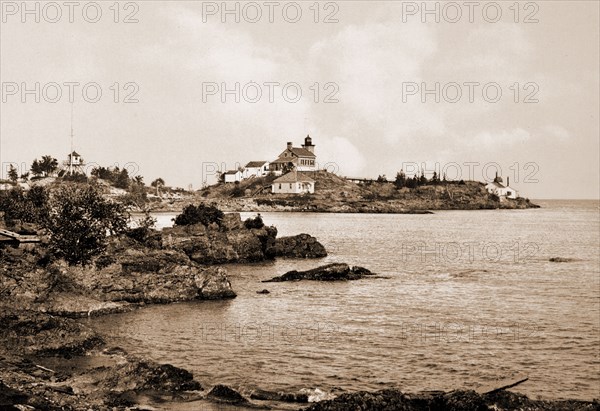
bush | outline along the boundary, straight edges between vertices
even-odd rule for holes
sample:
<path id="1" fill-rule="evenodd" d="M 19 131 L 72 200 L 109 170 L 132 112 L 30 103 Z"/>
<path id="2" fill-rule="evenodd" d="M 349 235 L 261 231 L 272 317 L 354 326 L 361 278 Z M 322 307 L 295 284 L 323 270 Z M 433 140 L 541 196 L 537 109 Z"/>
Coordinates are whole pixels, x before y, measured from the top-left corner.
<path id="1" fill-rule="evenodd" d="M 199 223 L 207 226 L 213 223 L 220 225 L 224 215 L 224 213 L 214 206 L 201 204 L 197 206 L 191 205 L 184 208 L 183 212 L 175 218 L 175 225 L 179 225 L 181 226 L 197 224 Z"/>
<path id="2" fill-rule="evenodd" d="M 50 210 L 49 205 L 49 193 L 44 187 L 35 186 L 26 192 L 17 187 L 8 191 L 0 192 L 0 211 L 5 212 L 5 221 L 10 225 L 13 221 L 18 220 L 22 222 L 40 225 L 44 225 L 48 219 Z"/>
<path id="3" fill-rule="evenodd" d="M 264 227 L 264 223 L 260 214 L 259 214 L 254 218 L 248 218 L 248 219 L 244 221 L 244 226 L 248 229 L 259 229 L 263 227 Z"/>
<path id="4" fill-rule="evenodd" d="M 62 187 L 53 194 L 51 201 L 51 211 L 46 227 L 50 233 L 50 248 L 54 255 L 65 259 L 70 265 L 89 263 L 93 257 L 102 253 L 107 247 L 107 233 L 114 234 L 123 233 L 127 228 L 128 216 L 123 205 L 104 199 L 96 187 L 90 185 L 85 187 Z"/>

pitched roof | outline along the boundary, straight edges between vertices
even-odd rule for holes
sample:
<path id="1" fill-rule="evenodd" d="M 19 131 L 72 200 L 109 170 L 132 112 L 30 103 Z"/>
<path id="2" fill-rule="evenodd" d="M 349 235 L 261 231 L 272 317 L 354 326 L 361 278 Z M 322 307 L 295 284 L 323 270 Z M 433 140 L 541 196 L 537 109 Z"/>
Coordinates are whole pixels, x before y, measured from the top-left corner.
<path id="1" fill-rule="evenodd" d="M 225 174 L 230 175 L 234 175 L 238 173 L 239 172 L 241 171 L 237 170 L 228 170 L 230 171 L 226 171 Z"/>
<path id="2" fill-rule="evenodd" d="M 314 153 L 313 153 L 307 149 L 303 148 L 298 148 L 294 147 L 288 150 L 292 151 L 291 152 L 300 157 L 316 157 Z"/>
<path id="3" fill-rule="evenodd" d="M 244 167 L 252 167 L 250 168 L 258 167 L 262 167 L 265 163 L 266 165 L 267 161 L 251 161 Z"/>
<path id="4" fill-rule="evenodd" d="M 488 186 L 491 185 L 495 186 L 497 188 L 504 188 L 506 187 L 501 184 L 495 181 L 492 182 L 488 183 Z"/>
<path id="5" fill-rule="evenodd" d="M 279 157 L 279 158 L 271 162 L 271 164 L 286 163 L 293 163 L 298 159 L 295 157 Z"/>
<path id="6" fill-rule="evenodd" d="M 72 156 L 80 157 L 80 155 L 75 151 L 74 151 L 70 154 L 69 155 L 69 156 L 73 155 Z"/>
<path id="7" fill-rule="evenodd" d="M 298 172 L 290 172 L 278 178 L 273 181 L 275 183 L 282 183 L 303 182 L 314 182 L 314 180 L 302 173 Z"/>

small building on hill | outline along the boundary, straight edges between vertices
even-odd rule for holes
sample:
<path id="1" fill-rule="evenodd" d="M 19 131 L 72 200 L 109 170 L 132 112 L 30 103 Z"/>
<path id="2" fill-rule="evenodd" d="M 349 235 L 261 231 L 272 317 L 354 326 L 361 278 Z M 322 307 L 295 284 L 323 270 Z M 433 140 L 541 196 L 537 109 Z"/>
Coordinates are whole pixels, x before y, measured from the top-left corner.
<path id="1" fill-rule="evenodd" d="M 76 151 L 72 151 L 71 153 L 67 155 L 67 160 L 63 162 L 63 166 L 64 174 L 70 175 L 75 174 L 85 174 L 84 170 L 85 162 L 81 156 Z"/>
<path id="2" fill-rule="evenodd" d="M 224 182 L 227 183 L 233 183 L 238 182 L 242 180 L 242 172 L 238 170 L 229 170 L 231 171 L 226 171 L 224 174 Z"/>
<path id="3" fill-rule="evenodd" d="M 311 137 L 307 135 L 305 139 L 304 144 L 300 147 L 293 147 L 293 142 L 288 142 L 285 150 L 280 154 L 276 160 L 270 163 L 269 170 L 278 175 L 283 174 L 288 171 L 294 170 L 301 171 L 316 171 L 317 167 L 316 162 L 315 147 L 312 143 Z"/>
<path id="4" fill-rule="evenodd" d="M 292 171 L 274 180 L 271 186 L 273 194 L 297 194 L 314 193 L 315 189 L 315 180 L 300 172 Z"/>
<path id="5" fill-rule="evenodd" d="M 503 179 L 496 174 L 496 176 L 494 180 L 486 185 L 485 187 L 488 193 L 496 195 L 501 198 L 506 198 L 515 199 L 519 196 L 517 190 L 510 187 L 509 182 L 509 177 L 507 177 L 506 187 L 503 183 Z"/>
<path id="6" fill-rule="evenodd" d="M 255 177 L 262 177 L 266 176 L 269 172 L 269 161 L 251 161 L 245 166 L 243 174 L 244 179 Z"/>

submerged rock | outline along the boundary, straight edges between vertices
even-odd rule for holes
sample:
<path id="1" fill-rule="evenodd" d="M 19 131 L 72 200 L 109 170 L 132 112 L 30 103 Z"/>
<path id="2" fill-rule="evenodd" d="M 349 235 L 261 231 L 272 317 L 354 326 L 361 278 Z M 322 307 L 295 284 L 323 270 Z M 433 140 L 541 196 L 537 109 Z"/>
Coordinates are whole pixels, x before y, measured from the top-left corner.
<path id="1" fill-rule="evenodd" d="M 318 242 L 316 238 L 307 234 L 300 234 L 295 236 L 283 237 L 276 239 L 274 245 L 274 255 L 278 257 L 301 258 L 321 258 L 327 256 L 326 248 L 322 244 Z"/>
<path id="2" fill-rule="evenodd" d="M 270 294 L 270 291 L 266 289 L 264 289 L 260 291 L 255 292 L 258 294 Z"/>
<path id="3" fill-rule="evenodd" d="M 559 257 L 554 257 L 549 259 L 550 262 L 555 262 L 559 263 L 570 262 L 577 261 L 573 258 Z"/>
<path id="4" fill-rule="evenodd" d="M 292 403 L 308 403 L 309 398 L 307 394 L 303 393 L 289 393 L 269 391 L 258 389 L 253 391 L 250 397 L 252 399 L 267 401 L 294 402 Z"/>
<path id="5" fill-rule="evenodd" d="M 261 282 L 272 282 L 295 281 L 305 280 L 322 281 L 343 281 L 356 280 L 369 277 L 374 278 L 374 274 L 369 270 L 365 268 L 357 266 L 351 267 L 347 264 L 343 263 L 335 263 L 304 271 L 298 271 L 294 270 L 286 273 L 284 275 L 267 280 Z"/>

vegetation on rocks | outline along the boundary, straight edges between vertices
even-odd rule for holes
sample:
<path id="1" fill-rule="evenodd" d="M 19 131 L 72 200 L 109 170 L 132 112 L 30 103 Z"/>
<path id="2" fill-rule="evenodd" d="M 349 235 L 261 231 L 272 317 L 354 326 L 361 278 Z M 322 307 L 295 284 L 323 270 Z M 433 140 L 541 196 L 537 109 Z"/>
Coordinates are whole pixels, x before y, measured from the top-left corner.
<path id="1" fill-rule="evenodd" d="M 199 204 L 198 206 L 190 205 L 184 208 L 182 213 L 175 218 L 175 225 L 182 226 L 200 224 L 207 226 L 214 223 L 215 224 L 220 225 L 224 215 L 222 211 L 211 205 Z"/>

